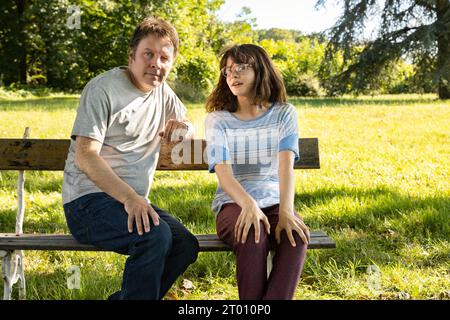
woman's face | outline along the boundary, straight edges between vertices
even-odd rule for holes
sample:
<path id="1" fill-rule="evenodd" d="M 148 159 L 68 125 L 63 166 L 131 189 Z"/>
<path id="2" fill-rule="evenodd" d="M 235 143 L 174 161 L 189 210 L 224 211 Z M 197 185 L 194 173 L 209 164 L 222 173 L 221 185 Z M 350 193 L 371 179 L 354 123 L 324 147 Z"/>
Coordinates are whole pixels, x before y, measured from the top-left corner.
<path id="1" fill-rule="evenodd" d="M 246 97 L 253 98 L 253 90 L 255 79 L 255 73 L 253 67 L 248 64 L 235 63 L 230 56 L 227 60 L 226 66 L 222 70 L 222 75 L 226 76 L 226 80 L 229 87 L 231 91 L 235 96 L 240 97 Z"/>

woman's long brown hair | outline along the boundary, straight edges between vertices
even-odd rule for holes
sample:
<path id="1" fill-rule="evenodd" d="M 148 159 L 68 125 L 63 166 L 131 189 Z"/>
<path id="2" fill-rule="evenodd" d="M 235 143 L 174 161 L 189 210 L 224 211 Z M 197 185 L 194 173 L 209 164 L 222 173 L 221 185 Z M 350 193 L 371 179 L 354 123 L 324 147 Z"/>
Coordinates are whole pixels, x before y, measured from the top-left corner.
<path id="1" fill-rule="evenodd" d="M 244 63 L 252 66 L 255 73 L 255 80 L 253 88 L 253 104 L 261 104 L 277 102 L 287 102 L 287 95 L 283 80 L 279 72 L 274 66 L 270 58 L 264 49 L 256 45 L 250 44 L 243 44 L 241 45 L 236 45 L 228 49 L 224 52 L 220 61 L 220 70 L 225 66 L 229 57 L 236 63 Z M 210 112 L 222 110 L 233 112 L 237 111 L 237 97 L 231 91 L 224 76 L 220 75 L 218 83 L 207 99 L 206 104 L 206 111 Z"/>

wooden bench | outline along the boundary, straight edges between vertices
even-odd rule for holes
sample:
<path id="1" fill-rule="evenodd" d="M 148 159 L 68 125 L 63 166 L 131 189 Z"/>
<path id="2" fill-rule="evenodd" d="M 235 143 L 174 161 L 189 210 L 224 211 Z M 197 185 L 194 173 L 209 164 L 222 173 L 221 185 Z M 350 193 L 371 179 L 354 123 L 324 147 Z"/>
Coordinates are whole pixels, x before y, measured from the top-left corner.
<path id="1" fill-rule="evenodd" d="M 57 250 L 92 251 L 105 251 L 94 246 L 79 243 L 71 235 L 53 234 L 23 234 L 22 229 L 25 206 L 23 201 L 24 183 L 23 173 L 27 170 L 36 170 L 59 171 L 63 170 L 67 156 L 70 140 L 37 139 L 0 139 L 0 170 L 19 170 L 18 187 L 18 211 L 16 219 L 16 228 L 15 233 L 1 233 L 7 230 L 0 230 L 0 258 L 3 257 L 2 270 L 4 282 L 4 299 L 10 299 L 13 285 L 19 281 L 19 299 L 25 299 L 25 284 L 23 254 L 22 250 Z M 204 140 L 192 140 L 181 143 L 162 144 L 157 170 L 207 170 L 208 166 L 203 157 L 206 144 Z M 298 140 L 301 158 L 295 165 L 295 169 L 320 169 L 318 142 L 318 138 L 303 138 Z M 229 247 L 214 234 L 197 235 L 201 251 L 230 251 Z M 311 239 L 308 248 L 313 249 L 335 248 L 335 242 L 322 231 L 311 231 Z M 172 152 L 182 157 L 181 163 L 173 163 Z"/>

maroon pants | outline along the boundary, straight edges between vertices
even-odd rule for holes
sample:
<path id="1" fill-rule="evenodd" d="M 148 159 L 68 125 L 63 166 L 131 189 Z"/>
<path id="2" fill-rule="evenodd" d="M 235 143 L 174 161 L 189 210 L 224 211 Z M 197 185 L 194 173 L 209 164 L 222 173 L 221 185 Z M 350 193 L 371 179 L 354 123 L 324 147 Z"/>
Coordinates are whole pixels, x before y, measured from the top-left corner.
<path id="1" fill-rule="evenodd" d="M 278 221 L 278 215 L 279 205 L 260 209 L 267 215 L 271 227 L 269 236 L 262 222 L 260 222 L 260 241 L 257 245 L 255 242 L 255 231 L 253 225 L 249 230 L 246 242 L 244 244 L 236 242 L 234 234 L 234 228 L 241 211 L 241 207 L 234 203 L 224 204 L 217 217 L 216 226 L 219 238 L 231 246 L 236 256 L 236 272 L 239 294 L 239 298 L 243 300 L 259 300 L 263 299 L 274 300 L 278 299 L 288 300 L 292 299 L 303 268 L 306 255 L 307 247 L 303 242 L 297 232 L 293 231 L 293 235 L 296 243 L 296 248 L 291 245 L 284 229 L 280 235 L 280 244 L 277 244 L 275 237 L 275 231 Z M 267 279 L 267 258 L 269 250 L 275 250 L 272 271 Z"/>

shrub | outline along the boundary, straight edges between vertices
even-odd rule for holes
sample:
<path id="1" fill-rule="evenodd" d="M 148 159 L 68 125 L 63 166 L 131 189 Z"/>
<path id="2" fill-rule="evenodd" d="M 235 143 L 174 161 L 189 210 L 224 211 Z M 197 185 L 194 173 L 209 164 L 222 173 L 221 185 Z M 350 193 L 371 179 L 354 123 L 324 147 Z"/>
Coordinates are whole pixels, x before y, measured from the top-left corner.
<path id="1" fill-rule="evenodd" d="M 324 95 L 324 91 L 320 84 L 320 82 L 318 78 L 312 74 L 308 73 L 302 74 L 297 73 L 291 70 L 287 70 L 283 74 L 284 79 L 286 88 L 288 95 L 303 96 L 311 96 L 315 97 Z"/>

